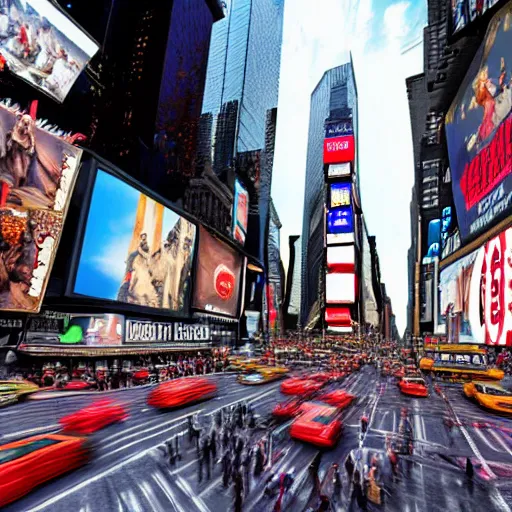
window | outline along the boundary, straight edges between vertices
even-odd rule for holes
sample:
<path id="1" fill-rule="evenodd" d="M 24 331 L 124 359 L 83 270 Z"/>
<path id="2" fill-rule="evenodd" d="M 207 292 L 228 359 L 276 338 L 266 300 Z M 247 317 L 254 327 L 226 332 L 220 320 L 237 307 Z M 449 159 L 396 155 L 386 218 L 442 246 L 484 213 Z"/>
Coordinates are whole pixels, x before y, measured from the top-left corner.
<path id="1" fill-rule="evenodd" d="M 317 423 L 323 424 L 324 425 L 328 425 L 333 419 L 334 418 L 333 415 L 318 415 L 320 416 L 315 416 L 312 420 L 312 422 Z"/>
<path id="2" fill-rule="evenodd" d="M 38 450 L 61 442 L 57 440 L 51 439 L 39 439 L 41 440 L 34 441 L 18 447 L 4 450 L 0 450 L 0 464 L 4 464 L 25 456 Z"/>

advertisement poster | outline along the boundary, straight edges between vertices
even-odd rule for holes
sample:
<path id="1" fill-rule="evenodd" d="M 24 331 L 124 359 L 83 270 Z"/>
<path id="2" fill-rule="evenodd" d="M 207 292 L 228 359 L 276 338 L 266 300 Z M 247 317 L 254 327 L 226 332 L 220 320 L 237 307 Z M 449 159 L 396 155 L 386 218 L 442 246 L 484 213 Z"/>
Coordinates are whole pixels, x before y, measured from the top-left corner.
<path id="1" fill-rule="evenodd" d="M 45 312 L 44 314 L 30 317 L 28 321 L 27 330 L 24 344 L 31 345 L 73 345 L 99 347 L 119 346 L 123 343 L 124 323 L 124 316 L 115 314 L 93 315 L 70 314 L 53 312 Z"/>
<path id="2" fill-rule="evenodd" d="M 356 291 L 356 278 L 354 273 L 326 273 L 326 304 L 351 304 L 355 302 L 356 296 L 355 289 Z"/>
<path id="3" fill-rule="evenodd" d="M 512 290 L 509 285 L 512 279 L 512 260 L 509 256 L 512 250 L 512 228 L 509 228 L 472 253 L 462 258 L 441 271 L 440 278 L 440 324 L 437 330 L 440 335 L 446 333 L 448 342 L 467 342 L 491 345 L 512 345 Z"/>
<path id="4" fill-rule="evenodd" d="M 244 258 L 231 247 L 209 234 L 204 228 L 200 226 L 199 231 L 198 257 L 195 273 L 195 286 L 193 300 L 193 307 L 200 310 L 236 317 L 238 313 L 238 305 L 241 283 L 241 274 Z"/>
<path id="5" fill-rule="evenodd" d="M 74 83 L 89 61 L 96 53 L 100 47 L 95 42 L 48 0 L 13 0 L 8 2 L 2 2 L 0 9 L 0 53 L 4 58 L 10 71 L 44 92 L 59 102 L 63 102 Z"/>
<path id="6" fill-rule="evenodd" d="M 332 208 L 350 206 L 351 204 L 351 183 L 346 183 L 335 183 L 330 186 L 330 207 Z"/>
<path id="7" fill-rule="evenodd" d="M 237 178 L 235 181 L 234 200 L 232 217 L 233 221 L 233 238 L 244 246 L 247 232 L 248 220 L 249 197 L 247 191 Z"/>
<path id="8" fill-rule="evenodd" d="M 353 128 L 351 119 L 339 121 L 326 123 L 325 128 L 324 148 L 323 152 L 324 158 L 324 164 L 334 164 L 348 162 L 352 162 L 355 157 L 355 141 Z"/>
<path id="9" fill-rule="evenodd" d="M 26 114 L 12 112 L 0 105 L 0 311 L 39 312 L 62 231 L 82 152 L 78 149 L 49 133 L 36 127 L 34 120 Z"/>
<path id="10" fill-rule="evenodd" d="M 145 320 L 133 319 L 126 320 L 125 341 L 127 343 L 144 344 L 148 343 L 167 344 L 174 342 L 199 341 L 206 342 L 210 341 L 210 327 L 206 324 L 188 324 L 180 322 L 173 323 L 153 322 Z"/>
<path id="11" fill-rule="evenodd" d="M 352 166 L 351 162 L 347 162 L 343 163 L 337 164 L 332 164 L 328 166 L 328 178 L 348 177 L 351 176 L 352 170 Z"/>
<path id="12" fill-rule="evenodd" d="M 99 169 L 94 186 L 74 288 L 74 293 L 98 299 L 102 299 L 184 313 L 188 311 L 191 271 L 196 234 L 196 226 L 118 178 Z"/>
<path id="13" fill-rule="evenodd" d="M 461 30 L 469 23 L 480 17 L 497 4 L 501 0 L 451 0 L 452 8 L 452 32 L 455 33 Z"/>
<path id="14" fill-rule="evenodd" d="M 486 36 L 470 67 L 459 91 L 446 117 L 446 132 L 455 206 L 461 238 L 464 242 L 484 231 L 510 211 L 512 196 L 512 153 L 511 149 L 512 125 L 511 111 L 512 107 L 512 26 L 512 3 L 492 17 Z"/>

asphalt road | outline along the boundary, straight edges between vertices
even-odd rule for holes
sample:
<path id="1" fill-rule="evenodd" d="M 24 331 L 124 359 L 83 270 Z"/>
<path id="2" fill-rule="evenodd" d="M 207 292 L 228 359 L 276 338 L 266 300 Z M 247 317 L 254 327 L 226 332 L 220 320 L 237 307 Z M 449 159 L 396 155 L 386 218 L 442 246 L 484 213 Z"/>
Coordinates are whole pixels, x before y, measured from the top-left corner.
<path id="1" fill-rule="evenodd" d="M 358 401 L 344 412 L 344 434 L 336 448 L 323 453 L 319 474 L 326 493 L 330 494 L 331 466 L 334 461 L 341 464 L 352 449 L 361 467 L 375 452 L 382 457 L 381 476 L 385 499 L 384 506 L 375 509 L 394 511 L 508 511 L 512 502 L 512 418 L 504 418 L 483 410 L 463 397 L 460 385 L 442 385 L 442 396 L 432 392 L 429 398 L 417 399 L 401 396 L 393 379 L 382 378 L 373 367 L 366 367 L 336 385 L 356 394 Z M 146 406 L 146 397 L 151 387 L 135 388 L 117 393 L 114 398 L 127 404 L 131 417 L 126 421 L 109 427 L 93 435 L 94 453 L 90 464 L 41 487 L 4 510 L 11 511 L 93 512 L 109 510 L 123 512 L 170 511 L 233 511 L 233 488 L 222 487 L 220 463 L 214 466 L 210 480 L 198 481 L 198 465 L 195 448 L 186 437 L 186 416 L 198 411 L 201 422 L 207 427 L 215 410 L 240 401 L 250 401 L 259 415 L 268 415 L 275 404 L 285 398 L 279 391 L 280 382 L 259 386 L 242 386 L 237 383 L 234 375 L 209 376 L 219 383 L 219 396 L 215 399 L 170 412 L 161 412 Z M 249 489 L 244 499 L 244 510 L 260 512 L 273 510 L 275 498 L 267 498 L 264 493 L 265 481 L 271 474 L 294 469 L 295 482 L 283 501 L 283 510 L 305 511 L 316 503 L 308 468 L 318 450 L 311 446 L 290 440 L 286 423 L 272 433 L 272 464 L 258 480 L 251 476 Z M 0 411 L 0 439 L 2 443 L 37 433 L 58 429 L 58 418 L 92 402 L 97 396 L 88 395 L 22 403 Z M 383 452 L 386 438 L 399 432 L 401 411 L 406 406 L 415 437 L 413 455 L 400 457 L 400 474 L 396 481 L 392 480 L 389 464 Z M 359 510 L 350 500 L 352 487 L 342 470 L 342 491 L 335 497 L 335 510 Z M 183 436 L 180 442 L 181 460 L 175 467 L 170 464 L 162 445 L 180 432 Z M 473 482 L 467 478 L 464 469 L 467 456 L 473 461 L 476 473 Z M 360 434 L 359 421 L 364 412 L 370 417 L 370 426 L 365 437 Z M 248 442 L 254 445 L 266 432 L 255 431 Z M 450 416 L 458 424 L 450 430 L 444 420 Z"/>

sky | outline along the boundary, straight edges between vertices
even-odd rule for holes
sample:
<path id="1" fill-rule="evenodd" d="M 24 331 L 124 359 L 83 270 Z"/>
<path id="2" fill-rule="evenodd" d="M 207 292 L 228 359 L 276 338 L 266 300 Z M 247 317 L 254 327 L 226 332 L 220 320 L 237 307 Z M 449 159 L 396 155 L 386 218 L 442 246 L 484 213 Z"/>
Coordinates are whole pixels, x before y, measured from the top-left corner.
<path id="1" fill-rule="evenodd" d="M 391 298 L 399 332 L 405 330 L 408 285 L 407 253 L 410 243 L 410 216 L 409 207 L 414 179 L 414 168 L 410 122 L 405 78 L 423 72 L 422 30 L 427 23 L 426 0 L 324 0 L 314 3 L 309 0 L 286 0 L 285 7 L 276 144 L 272 188 L 272 196 L 281 221 L 281 254 L 285 268 L 288 262 L 288 236 L 302 233 L 302 223 L 310 100 L 311 93 L 326 70 L 348 62 L 352 51 L 358 94 L 359 120 L 359 168 L 362 204 L 369 234 L 376 236 L 382 279 Z"/>
<path id="2" fill-rule="evenodd" d="M 140 192 L 117 178 L 99 169 L 94 188 L 75 285 L 75 293 L 103 299 L 115 300 L 124 277 L 130 242 L 132 238 Z M 165 207 L 162 233 L 164 239 L 179 219 L 178 215 Z M 148 241 L 151 245 L 151 234 L 148 229 Z"/>

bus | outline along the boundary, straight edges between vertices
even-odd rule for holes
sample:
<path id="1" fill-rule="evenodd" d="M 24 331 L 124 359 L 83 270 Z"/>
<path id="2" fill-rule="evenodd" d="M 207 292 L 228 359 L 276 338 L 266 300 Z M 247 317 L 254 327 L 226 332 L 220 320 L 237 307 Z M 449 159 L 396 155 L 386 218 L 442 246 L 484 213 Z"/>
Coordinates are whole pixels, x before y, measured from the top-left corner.
<path id="1" fill-rule="evenodd" d="M 420 360 L 420 369 L 442 379 L 453 381 L 467 381 L 476 380 L 499 381 L 503 379 L 504 375 L 503 370 L 492 367 L 488 364 L 487 352 L 486 348 L 478 345 L 460 344 L 442 344 L 438 345 L 425 345 L 424 350 L 425 354 Z"/>

